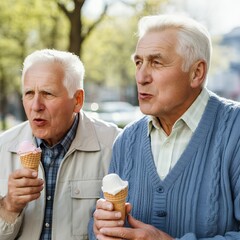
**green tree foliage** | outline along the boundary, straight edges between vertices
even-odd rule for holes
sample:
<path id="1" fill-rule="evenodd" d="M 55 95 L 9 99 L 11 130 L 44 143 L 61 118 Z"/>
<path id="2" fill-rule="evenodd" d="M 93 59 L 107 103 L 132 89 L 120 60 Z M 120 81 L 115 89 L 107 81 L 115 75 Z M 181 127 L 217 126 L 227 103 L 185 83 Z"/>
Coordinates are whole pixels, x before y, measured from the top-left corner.
<path id="1" fill-rule="evenodd" d="M 121 99 L 129 101 L 133 104 L 137 104 L 136 87 L 134 74 L 135 68 L 130 56 L 134 53 L 137 39 L 136 33 L 137 29 L 137 22 L 142 15 L 151 14 L 158 14 L 161 10 L 161 5 L 167 1 L 151 0 L 146 1 L 144 0 L 138 0 L 129 4 L 129 2 L 123 1 L 128 7 L 132 9 L 134 13 L 123 17 L 122 14 L 111 16 L 107 15 L 83 45 L 83 53 L 82 57 L 85 63 L 86 69 L 86 73 L 85 86 L 88 87 L 89 83 L 95 82 L 99 88 L 103 86 L 108 88 L 107 94 L 110 94 L 110 97 L 112 92 L 116 92 L 116 86 L 118 86 Z M 103 97 L 108 98 L 108 97 L 99 95 L 98 87 L 93 90 L 86 91 L 87 96 L 87 100 L 92 101 L 95 99 L 95 102 Z"/>
<path id="2" fill-rule="evenodd" d="M 79 55 L 83 61 L 86 67 L 86 86 L 96 85 L 99 87 L 106 87 L 115 91 L 119 88 L 120 96 L 128 97 L 133 94 L 128 91 L 135 88 L 134 71 L 134 66 L 130 59 L 131 55 L 134 51 L 136 40 L 134 33 L 136 30 L 136 24 L 139 17 L 154 9 L 154 12 L 148 13 L 157 13 L 160 8 L 160 1 L 152 0 L 138 0 L 129 2 L 125 0 L 103 0 L 103 9 L 99 16 L 94 19 L 90 19 L 87 14 L 83 14 L 83 5 L 89 0 L 19 0 L 17 1 L 9 0 L 7 1 L 0 1 L 0 107 L 0 114 L 2 122 L 2 128 L 6 129 L 5 117 L 9 110 L 9 96 L 14 95 L 13 105 L 10 111 L 17 113 L 21 107 L 21 97 L 20 80 L 22 64 L 25 57 L 31 52 L 37 49 L 48 48 L 54 48 L 62 50 L 68 50 Z M 128 7 L 132 9 L 133 14 L 127 15 L 119 14 L 111 15 L 109 9 L 117 2 L 125 3 Z M 17 116 L 24 120 L 25 115 L 22 110 Z"/>
<path id="3" fill-rule="evenodd" d="M 106 18 L 91 35 L 83 46 L 83 53 L 82 57 L 86 67 L 86 74 L 85 85 L 87 86 L 94 81 L 99 87 L 107 87 L 114 90 L 118 86 L 121 95 L 124 99 L 126 88 L 134 87 L 135 83 L 134 76 L 134 66 L 131 60 L 131 55 L 134 51 L 136 39 L 132 31 L 134 29 L 130 26 L 129 19 L 105 17 Z M 94 94 L 88 94 L 93 96 L 101 99 L 101 96 L 97 95 L 98 88 L 96 88 Z"/>
<path id="4" fill-rule="evenodd" d="M 7 127 L 5 118 L 7 113 L 8 101 L 7 96 L 14 93 L 19 97 L 16 103 L 16 108 L 21 108 L 20 99 L 21 94 L 20 85 L 20 78 L 22 63 L 27 54 L 31 51 L 45 47 L 54 48 L 65 48 L 67 42 L 64 37 L 64 29 L 67 29 L 67 24 L 63 17 L 59 13 L 58 8 L 54 1 L 30 0 L 21 0 L 17 1 L 9 0 L 9 1 L 0 1 L 0 49 L 1 53 L 0 58 L 0 84 L 1 88 L 0 103 L 0 110 L 3 130 Z M 60 23 L 64 26 L 63 31 L 60 31 Z M 22 110 L 20 114 L 23 119 L 25 116 Z"/>

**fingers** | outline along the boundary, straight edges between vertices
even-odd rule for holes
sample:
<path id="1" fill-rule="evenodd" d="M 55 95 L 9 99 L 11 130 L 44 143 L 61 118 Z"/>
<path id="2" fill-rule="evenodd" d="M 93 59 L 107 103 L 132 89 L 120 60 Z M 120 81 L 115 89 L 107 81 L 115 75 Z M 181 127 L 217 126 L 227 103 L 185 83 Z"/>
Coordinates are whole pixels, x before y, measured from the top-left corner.
<path id="1" fill-rule="evenodd" d="M 33 187 L 38 187 L 42 185 L 43 184 L 43 180 L 42 179 L 34 178 L 29 178 L 23 177 L 18 179 L 10 178 L 9 177 L 9 181 L 8 184 L 9 188 L 16 188 Z"/>
<path id="2" fill-rule="evenodd" d="M 102 235 L 100 231 L 101 231 L 102 228 L 106 227 L 108 230 L 108 228 L 117 227 L 122 227 L 124 223 L 122 220 L 116 221 L 108 221 L 104 220 L 106 221 L 96 220 L 98 221 L 94 221 L 94 225 L 93 228 L 95 236 L 97 236 L 97 239 L 103 239 L 107 240 L 106 236 Z"/>
<path id="3" fill-rule="evenodd" d="M 23 169 L 18 169 L 10 174 L 9 178 L 15 179 L 24 178 L 22 177 L 31 178 L 36 178 L 38 176 L 38 172 L 34 170 L 25 168 L 21 168 Z"/>
<path id="4" fill-rule="evenodd" d="M 10 174 L 8 184 L 9 193 L 14 195 L 25 195 L 34 194 L 41 191 L 43 188 L 43 183 L 44 183 L 42 179 L 37 178 L 37 172 L 29 169 L 19 169 Z"/>
<path id="5" fill-rule="evenodd" d="M 101 199 L 98 200 L 96 205 L 96 209 L 100 209 L 109 210 L 109 211 L 113 210 L 113 204 L 110 202 L 106 201 L 106 200 L 101 198 Z"/>
<path id="6" fill-rule="evenodd" d="M 113 205 L 112 203 L 107 201 L 104 199 L 99 199 L 97 202 L 96 206 L 96 210 L 94 214 L 95 218 L 98 219 L 110 219 L 114 220 L 122 218 L 121 217 L 121 212 L 113 211 Z M 131 208 L 132 208 L 130 203 L 126 203 L 126 211 L 128 214 L 131 210 Z M 112 211 L 111 212 L 111 213 L 108 212 Z"/>
<path id="7" fill-rule="evenodd" d="M 113 227 L 111 228 L 101 228 L 100 231 L 100 236 L 104 236 L 106 238 L 101 238 L 101 237 L 98 239 L 140 239 L 145 239 L 147 238 L 142 238 L 142 236 L 141 234 L 137 234 L 138 232 L 138 230 L 133 229 L 129 228 L 119 227 Z"/>
<path id="8" fill-rule="evenodd" d="M 108 221 L 115 220 L 120 220 L 121 216 L 121 213 L 116 211 L 113 211 L 113 205 L 112 203 L 107 201 L 104 199 L 100 199 L 97 201 L 96 208 L 96 209 L 94 213 L 94 219 L 97 220 L 101 221 L 106 220 L 110 220 Z"/>
<path id="9" fill-rule="evenodd" d="M 38 173 L 36 171 L 29 169 L 19 169 L 10 174 L 8 184 L 8 192 L 5 200 L 7 208 L 7 210 L 14 212 L 21 212 L 28 202 L 35 200 L 40 197 L 40 194 L 43 189 L 43 185 L 44 183 L 42 179 L 37 178 Z"/>
<path id="10" fill-rule="evenodd" d="M 29 185 L 31 186 L 19 187 L 21 188 L 17 187 L 16 188 L 12 187 L 10 190 L 9 188 L 8 194 L 12 196 L 30 196 L 36 194 L 40 195 L 39 194 L 43 189 L 43 184 L 38 186 L 33 186 Z"/>
<path id="11" fill-rule="evenodd" d="M 97 234 L 99 235 L 96 235 L 97 240 L 115 240 L 118 238 L 113 237 L 115 238 L 111 237 L 109 237 L 105 235 Z M 119 238 L 119 240 L 120 240 L 120 239 Z"/>
<path id="12" fill-rule="evenodd" d="M 113 211 L 113 207 L 112 203 L 109 202 L 104 199 L 100 199 L 97 201 L 96 208 L 96 209 L 94 213 L 94 231 L 95 235 L 96 235 L 100 234 L 99 230 L 104 227 L 117 227 L 122 226 L 124 225 L 124 221 L 121 220 L 121 213 L 119 212 Z"/>

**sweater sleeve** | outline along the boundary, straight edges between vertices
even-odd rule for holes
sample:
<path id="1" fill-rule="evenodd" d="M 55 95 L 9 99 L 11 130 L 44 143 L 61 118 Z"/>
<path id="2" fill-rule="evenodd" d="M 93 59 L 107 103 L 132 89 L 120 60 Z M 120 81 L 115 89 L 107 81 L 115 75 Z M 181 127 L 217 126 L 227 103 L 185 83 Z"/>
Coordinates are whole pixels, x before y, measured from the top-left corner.
<path id="1" fill-rule="evenodd" d="M 211 238 L 197 238 L 195 234 L 191 233 L 185 234 L 183 237 L 179 238 L 175 238 L 175 240 L 235 240 L 240 239 L 240 232 L 228 232 L 223 236 L 218 235 Z"/>
<path id="2" fill-rule="evenodd" d="M 89 240 L 97 240 L 93 231 L 93 227 L 94 221 L 92 216 L 91 218 L 88 225 L 88 236 Z"/>

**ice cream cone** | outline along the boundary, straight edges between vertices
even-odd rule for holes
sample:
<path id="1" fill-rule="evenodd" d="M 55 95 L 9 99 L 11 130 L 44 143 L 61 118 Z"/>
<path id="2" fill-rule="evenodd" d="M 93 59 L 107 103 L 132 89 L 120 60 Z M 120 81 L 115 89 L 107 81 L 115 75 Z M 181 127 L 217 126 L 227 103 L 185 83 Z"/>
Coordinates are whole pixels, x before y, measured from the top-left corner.
<path id="1" fill-rule="evenodd" d="M 33 169 L 37 171 L 38 171 L 38 167 L 41 159 L 41 152 L 35 152 L 33 153 L 26 154 L 20 155 L 20 157 L 21 163 L 24 168 L 28 168 Z"/>
<path id="2" fill-rule="evenodd" d="M 126 213 L 125 206 L 126 198 L 128 194 L 128 187 L 127 187 L 123 189 L 118 193 L 116 194 L 115 195 L 104 192 L 104 198 L 108 201 L 112 202 L 112 203 L 114 207 L 113 211 L 120 211 L 121 213 L 121 218 L 124 222 L 125 221 Z"/>

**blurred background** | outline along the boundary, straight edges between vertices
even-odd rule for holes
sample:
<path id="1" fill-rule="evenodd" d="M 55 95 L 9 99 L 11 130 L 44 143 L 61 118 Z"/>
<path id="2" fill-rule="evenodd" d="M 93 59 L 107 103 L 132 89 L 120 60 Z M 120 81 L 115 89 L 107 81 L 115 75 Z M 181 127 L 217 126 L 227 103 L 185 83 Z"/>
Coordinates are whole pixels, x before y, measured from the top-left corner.
<path id="1" fill-rule="evenodd" d="M 90 115 L 114 122 L 122 127 L 129 122 L 142 116 L 139 110 L 134 75 L 134 65 L 130 58 L 135 49 L 137 39 L 135 35 L 138 18 L 148 14 L 171 13 L 179 12 L 194 18 L 204 24 L 210 31 L 213 43 L 213 52 L 212 63 L 208 78 L 208 88 L 220 95 L 240 102 L 240 1 L 236 0 L 120 0 L 17 0 L 0 1 L 0 131 L 7 129 L 26 119 L 22 106 L 20 82 L 22 64 L 25 57 L 34 50 L 45 48 L 52 48 L 71 51 L 79 56 L 85 65 L 86 73 L 84 86 L 86 94 L 84 109 Z"/>

